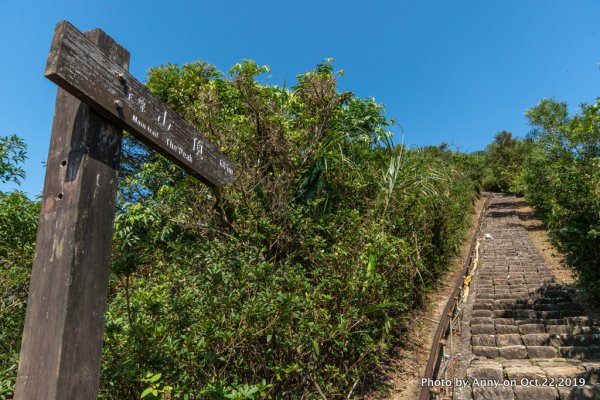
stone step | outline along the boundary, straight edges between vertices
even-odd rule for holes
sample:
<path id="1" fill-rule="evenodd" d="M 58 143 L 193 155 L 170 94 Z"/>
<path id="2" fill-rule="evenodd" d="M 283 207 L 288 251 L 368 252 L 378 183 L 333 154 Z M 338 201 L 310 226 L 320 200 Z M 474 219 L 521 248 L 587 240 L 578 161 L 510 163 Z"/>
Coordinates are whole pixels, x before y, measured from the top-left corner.
<path id="1" fill-rule="evenodd" d="M 471 362 L 467 372 L 469 380 L 480 379 L 495 380 L 501 382 L 505 379 L 562 378 L 566 379 L 585 378 L 585 382 L 577 382 L 581 387 L 551 387 L 532 384 L 528 385 L 485 387 L 472 386 L 468 393 L 470 399 L 557 400 L 600 399 L 600 327 L 593 324 L 585 314 L 582 307 L 573 300 L 575 291 L 569 287 L 556 283 L 553 274 L 545 263 L 543 255 L 536 249 L 515 210 L 513 197 L 494 195 L 485 216 L 482 227 L 483 232 L 492 234 L 493 240 L 485 239 L 480 248 L 480 266 L 474 279 L 471 321 L 471 347 L 475 360 Z"/>
<path id="2" fill-rule="evenodd" d="M 561 334 L 559 335 L 550 335 L 549 339 L 551 344 L 557 347 L 560 346 L 600 346 L 600 334 L 579 334 L 575 335 L 565 334 Z"/>
<path id="3" fill-rule="evenodd" d="M 551 326 L 547 325 L 547 331 L 549 334 L 560 335 L 566 334 L 569 335 L 582 335 L 588 334 L 595 335 L 600 334 L 600 327 L 594 326 L 572 326 L 562 324 L 564 325 L 553 325 Z"/>
<path id="4" fill-rule="evenodd" d="M 473 315 L 481 315 L 472 319 L 471 331 L 473 335 L 480 334 L 512 334 L 517 333 L 524 334 L 543 334 L 545 333 L 553 335 L 596 335 L 600 334 L 600 327 L 585 325 L 567 324 L 565 319 L 557 320 L 549 320 L 533 319 L 521 320 L 509 318 L 491 318 L 483 316 L 481 313 L 477 314 Z"/>
<path id="5" fill-rule="evenodd" d="M 576 334 L 578 335 L 562 334 L 536 333 L 526 334 L 519 336 L 525 346 L 547 346 L 549 345 L 555 347 L 568 346 L 577 346 L 581 347 L 600 346 L 600 334 Z"/>
<path id="6" fill-rule="evenodd" d="M 578 304 L 569 301 L 565 302 L 547 303 L 537 303 L 533 304 L 533 309 L 540 311 L 545 311 L 566 310 L 572 310 L 583 311 L 582 307 Z"/>
<path id="7" fill-rule="evenodd" d="M 563 346 L 558 348 L 559 353 L 560 357 L 572 359 L 587 360 L 600 360 L 600 346 L 591 346 L 587 347 L 583 346 Z"/>
<path id="8" fill-rule="evenodd" d="M 519 299 L 514 299 L 499 299 L 492 302 L 491 299 L 483 299 L 479 301 L 482 303 L 490 304 L 496 308 L 493 309 L 518 310 L 530 310 L 538 312 L 543 311 L 547 312 L 550 311 L 575 311 L 582 312 L 582 307 L 578 304 L 569 301 L 561 302 L 541 303 L 530 301 L 522 301 Z"/>
<path id="9" fill-rule="evenodd" d="M 564 295 L 558 296 L 550 298 L 542 297 L 540 297 L 534 300 L 536 304 L 553 304 L 559 302 L 569 302 L 572 300 L 570 295 L 566 294 Z"/>
<path id="10" fill-rule="evenodd" d="M 596 384 L 597 385 L 586 385 L 579 387 L 560 387 L 558 388 L 560 400 L 586 400 L 590 399 L 596 400 L 600 399 L 600 385 Z"/>
<path id="11" fill-rule="evenodd" d="M 596 333 L 599 327 L 591 325 L 591 322 L 587 316 L 583 316 L 579 317 L 568 317 L 557 319 L 537 319 L 549 327 L 556 326 L 567 326 L 571 330 L 578 328 L 589 328 L 589 332 L 582 332 L 585 333 Z M 570 333 L 569 331 L 564 333 Z"/>

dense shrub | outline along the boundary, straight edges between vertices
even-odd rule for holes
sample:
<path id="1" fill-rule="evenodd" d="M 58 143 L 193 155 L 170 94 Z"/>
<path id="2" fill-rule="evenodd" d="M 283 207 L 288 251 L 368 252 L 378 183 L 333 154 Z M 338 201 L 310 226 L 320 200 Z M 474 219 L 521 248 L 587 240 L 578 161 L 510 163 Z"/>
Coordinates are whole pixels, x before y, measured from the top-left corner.
<path id="1" fill-rule="evenodd" d="M 329 399 L 360 397 L 375 382 L 374 368 L 391 346 L 400 341 L 411 310 L 445 266 L 463 238 L 475 193 L 474 184 L 465 171 L 472 161 L 470 157 L 450 151 L 446 146 L 411 149 L 393 144 L 382 104 L 337 91 L 338 74 L 328 59 L 313 71 L 298 76 L 298 83 L 291 89 L 261 83 L 261 76 L 269 71 L 248 60 L 233 67 L 228 77 L 204 62 L 151 69 L 147 87 L 192 123 L 236 162 L 236 181 L 220 189 L 209 189 L 127 135 L 123 155 L 103 358 L 101 399 L 167 398 L 186 399 L 321 398 L 320 392 Z M 10 361 L 2 361 L 1 368 L 14 364 L 18 344 L 12 343 Z"/>
<path id="2" fill-rule="evenodd" d="M 174 398 L 252 398 L 266 396 L 281 398 L 320 398 L 319 390 L 329 398 L 344 398 L 351 392 L 358 397 L 373 380 L 372 369 L 401 334 L 410 309 L 417 305 L 423 292 L 443 268 L 462 237 L 473 198 L 473 183 L 462 173 L 466 158 L 443 147 L 411 149 L 391 144 L 383 107 L 370 99 L 358 99 L 352 93 L 336 91 L 337 77 L 329 61 L 318 66 L 315 71 L 300 75 L 292 90 L 260 83 L 258 78 L 269 69 L 247 61 L 232 68 L 229 79 L 205 63 L 156 68 L 150 72 L 148 87 L 194 124 L 233 158 L 238 168 L 234 183 L 213 192 L 130 140 L 122 174 L 121 209 L 117 224 L 114 272 L 104 354 L 103 398 L 132 398 L 149 386 L 140 378 L 161 373 L 155 384 L 157 391 L 171 386 Z"/>

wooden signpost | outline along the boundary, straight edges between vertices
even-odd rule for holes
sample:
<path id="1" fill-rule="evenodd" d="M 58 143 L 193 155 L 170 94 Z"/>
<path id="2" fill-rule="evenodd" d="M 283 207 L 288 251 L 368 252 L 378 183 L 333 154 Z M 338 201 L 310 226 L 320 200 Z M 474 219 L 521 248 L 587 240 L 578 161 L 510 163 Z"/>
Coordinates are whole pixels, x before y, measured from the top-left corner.
<path id="1" fill-rule="evenodd" d="M 46 68 L 45 75 L 59 86 L 48 158 L 24 330 L 14 400 L 97 400 L 98 394 L 104 315 L 106 304 L 117 185 L 117 174 L 123 129 L 127 130 L 149 146 L 210 186 L 221 186 L 234 178 L 234 164 L 182 118 L 159 100 L 139 82 L 128 73 L 129 52 L 98 28 L 83 34 L 67 21 L 62 21 L 56 27 Z"/>

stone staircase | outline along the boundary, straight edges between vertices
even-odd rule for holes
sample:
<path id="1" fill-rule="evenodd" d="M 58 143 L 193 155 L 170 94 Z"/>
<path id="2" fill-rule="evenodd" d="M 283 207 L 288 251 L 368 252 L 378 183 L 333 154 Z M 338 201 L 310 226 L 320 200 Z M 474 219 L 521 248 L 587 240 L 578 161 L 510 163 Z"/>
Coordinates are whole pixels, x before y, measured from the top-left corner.
<path id="1" fill-rule="evenodd" d="M 557 400 L 600 399 L 600 330 L 573 299 L 573 289 L 556 284 L 552 273 L 545 264 L 542 255 L 536 250 L 520 220 L 514 211 L 515 197 L 495 195 L 486 213 L 482 230 L 493 237 L 483 242 L 480 265 L 474 276 L 470 298 L 465 312 L 469 314 L 465 321 L 470 334 L 463 335 L 471 346 L 463 347 L 460 355 L 467 366 L 465 379 L 470 381 L 469 387 L 454 391 L 454 399 L 480 399 Z"/>

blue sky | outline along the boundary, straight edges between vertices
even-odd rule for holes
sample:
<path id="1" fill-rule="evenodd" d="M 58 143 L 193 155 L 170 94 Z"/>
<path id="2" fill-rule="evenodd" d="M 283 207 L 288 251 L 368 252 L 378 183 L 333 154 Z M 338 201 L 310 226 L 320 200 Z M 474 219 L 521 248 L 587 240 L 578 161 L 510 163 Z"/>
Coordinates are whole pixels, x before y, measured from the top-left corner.
<path id="1" fill-rule="evenodd" d="M 406 143 L 417 145 L 448 143 L 465 151 L 481 150 L 499 130 L 508 130 L 521 137 L 529 130 L 523 112 L 545 96 L 569 102 L 573 112 L 581 102 L 593 102 L 600 93 L 600 2 L 596 0 L 526 0 L 328 1 L 324 0 L 286 1 L 153 1 L 107 0 L 88 2 L 56 0 L 49 2 L 21 1 L 3 2 L 0 14 L 0 135 L 16 133 L 25 139 L 29 147 L 29 158 L 25 166 L 28 176 L 20 187 L 31 196 L 41 193 L 53 113 L 56 86 L 42 76 L 55 24 L 66 18 L 83 31 L 99 26 L 128 49 L 132 53 L 130 71 L 143 82 L 148 68 L 166 63 L 183 63 L 203 59 L 225 71 L 245 57 L 271 66 L 272 74 L 266 81 L 279 84 L 283 82 L 293 83 L 297 74 L 309 70 L 326 57 L 335 57 L 337 67 L 346 70 L 339 88 L 385 103 L 388 116 L 396 119 L 406 130 Z M 15 185 L 0 185 L 0 190 L 7 190 Z"/>

